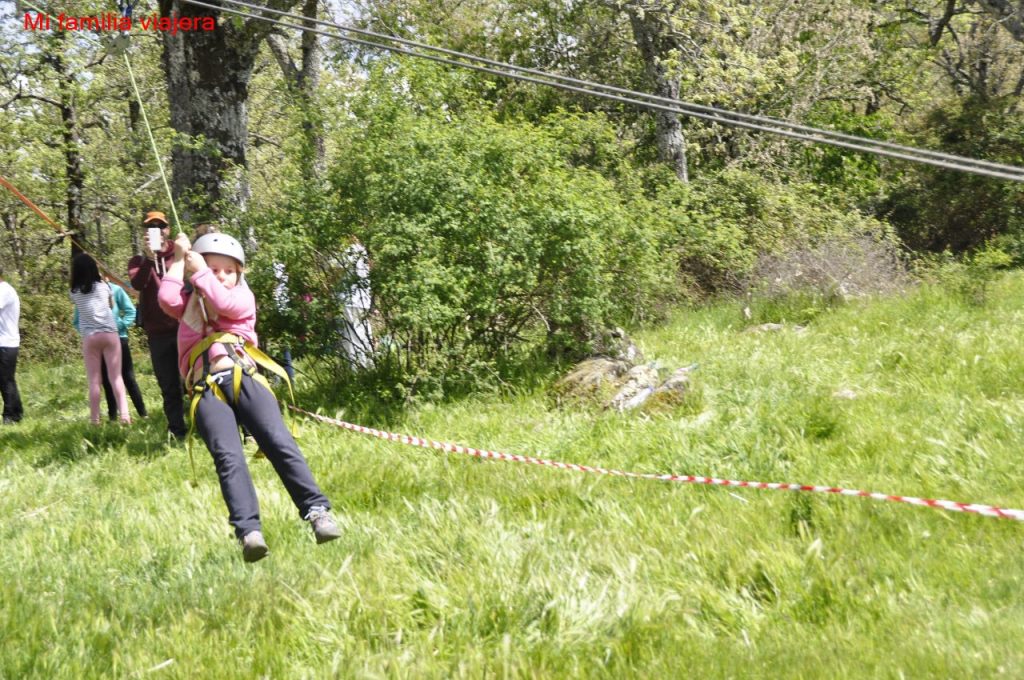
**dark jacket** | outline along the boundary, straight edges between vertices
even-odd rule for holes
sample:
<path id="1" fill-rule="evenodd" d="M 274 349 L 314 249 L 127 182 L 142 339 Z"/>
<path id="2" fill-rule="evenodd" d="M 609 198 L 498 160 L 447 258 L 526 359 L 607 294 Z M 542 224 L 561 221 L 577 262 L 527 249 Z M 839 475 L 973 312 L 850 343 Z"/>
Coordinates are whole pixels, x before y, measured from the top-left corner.
<path id="1" fill-rule="evenodd" d="M 161 280 L 157 272 L 153 261 L 142 255 L 136 255 L 128 262 L 128 272 L 132 287 L 139 292 L 138 316 L 140 324 L 148 335 L 161 335 L 178 332 L 178 321 L 165 313 L 160 308 L 157 296 Z M 169 241 L 166 249 L 158 255 L 163 261 L 165 271 L 173 261 L 174 243 Z"/>

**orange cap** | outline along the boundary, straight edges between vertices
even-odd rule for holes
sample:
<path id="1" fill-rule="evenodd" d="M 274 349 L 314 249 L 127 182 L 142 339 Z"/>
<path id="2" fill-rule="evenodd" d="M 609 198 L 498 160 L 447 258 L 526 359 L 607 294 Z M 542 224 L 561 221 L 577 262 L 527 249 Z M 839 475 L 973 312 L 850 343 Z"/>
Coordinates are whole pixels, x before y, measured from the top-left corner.
<path id="1" fill-rule="evenodd" d="M 151 221 L 162 221 L 165 225 L 169 224 L 166 217 L 164 213 L 159 211 L 151 211 L 146 213 L 143 223 L 145 224 Z"/>

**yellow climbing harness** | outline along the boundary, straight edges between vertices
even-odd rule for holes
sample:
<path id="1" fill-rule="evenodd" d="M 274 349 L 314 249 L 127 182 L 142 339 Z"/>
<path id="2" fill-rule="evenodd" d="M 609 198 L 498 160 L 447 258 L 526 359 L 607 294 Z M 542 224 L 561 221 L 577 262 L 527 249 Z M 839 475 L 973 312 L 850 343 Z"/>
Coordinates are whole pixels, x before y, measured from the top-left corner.
<path id="1" fill-rule="evenodd" d="M 287 385 L 289 402 L 294 405 L 295 401 L 291 380 L 285 370 L 253 343 L 238 335 L 226 332 L 215 332 L 206 336 L 192 348 L 189 357 L 189 369 L 186 380 L 191 398 L 189 413 L 190 420 L 187 447 L 195 480 L 195 466 L 191 447 L 192 435 L 195 429 L 195 414 L 203 392 L 210 390 L 219 400 L 231 404 L 214 374 L 210 373 L 209 350 L 213 345 L 219 343 L 224 346 L 233 363 L 231 373 L 234 399 L 237 404 L 243 374 L 250 376 L 277 397 L 269 382 L 257 369 L 262 368 L 276 375 Z M 197 363 L 201 358 L 203 374 L 197 379 L 192 378 Z M 291 431 L 291 417 L 286 407 L 284 411 Z"/>

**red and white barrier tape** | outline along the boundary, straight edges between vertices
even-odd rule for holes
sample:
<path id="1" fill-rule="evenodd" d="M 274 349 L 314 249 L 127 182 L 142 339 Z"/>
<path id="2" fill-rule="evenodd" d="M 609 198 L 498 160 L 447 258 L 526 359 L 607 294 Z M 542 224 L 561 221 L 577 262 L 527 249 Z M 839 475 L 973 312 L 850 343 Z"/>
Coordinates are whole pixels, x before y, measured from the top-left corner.
<path id="1" fill-rule="evenodd" d="M 616 470 L 480 449 L 377 430 L 312 413 L 290 405 L 291 409 L 317 420 L 348 430 L 403 444 L 457 453 L 484 459 L 533 464 L 575 471 L 630 478 L 730 487 L 823 493 L 870 498 L 877 500 L 905 503 L 991 517 L 1024 521 L 1024 510 L 1004 508 L 989 505 L 895 495 L 837 487 L 771 482 L 742 481 L 687 475 L 640 473 Z"/>

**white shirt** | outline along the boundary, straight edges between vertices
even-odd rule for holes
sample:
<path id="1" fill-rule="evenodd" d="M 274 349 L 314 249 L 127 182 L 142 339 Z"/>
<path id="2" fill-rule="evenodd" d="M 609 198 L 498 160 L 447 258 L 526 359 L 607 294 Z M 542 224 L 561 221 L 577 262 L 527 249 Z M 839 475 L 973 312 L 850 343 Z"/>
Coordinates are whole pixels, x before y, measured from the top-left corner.
<path id="1" fill-rule="evenodd" d="M 0 347 L 12 348 L 20 346 L 19 322 L 20 314 L 20 300 L 14 288 L 8 283 L 0 280 Z"/>
<path id="2" fill-rule="evenodd" d="M 370 270 L 367 251 L 360 243 L 354 243 L 344 250 L 342 257 L 342 265 L 350 278 L 353 274 L 355 281 L 347 291 L 338 295 L 343 306 L 364 310 L 369 310 L 372 306 L 370 290 Z"/>
<path id="3" fill-rule="evenodd" d="M 274 262 L 272 265 L 275 281 L 276 281 L 272 297 L 279 312 L 285 312 L 288 308 L 289 304 L 287 287 L 289 280 L 284 263 L 278 262 Z"/>

